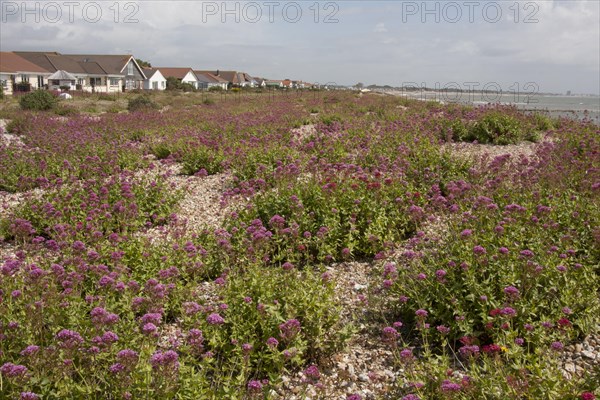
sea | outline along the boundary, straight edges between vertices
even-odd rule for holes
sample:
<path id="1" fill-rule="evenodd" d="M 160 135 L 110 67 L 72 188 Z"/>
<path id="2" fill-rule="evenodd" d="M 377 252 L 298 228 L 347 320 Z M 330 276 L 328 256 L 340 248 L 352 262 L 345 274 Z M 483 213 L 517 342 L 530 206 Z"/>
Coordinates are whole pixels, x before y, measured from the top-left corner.
<path id="1" fill-rule="evenodd" d="M 551 117 L 564 117 L 591 121 L 600 126 L 600 96 L 586 95 L 521 94 L 515 93 L 508 94 L 469 92 L 437 92 L 423 91 L 419 92 L 399 91 L 387 91 L 387 93 L 404 96 L 425 101 L 438 101 L 442 103 L 457 103 L 477 105 L 495 104 L 512 105 L 526 112 L 537 112 L 545 114 Z"/>

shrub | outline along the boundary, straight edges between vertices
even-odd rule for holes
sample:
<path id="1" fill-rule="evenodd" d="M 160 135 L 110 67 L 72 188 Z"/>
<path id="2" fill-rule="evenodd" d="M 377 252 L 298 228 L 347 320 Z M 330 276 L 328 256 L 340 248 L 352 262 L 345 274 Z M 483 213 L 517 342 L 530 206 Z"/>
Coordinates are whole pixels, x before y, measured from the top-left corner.
<path id="1" fill-rule="evenodd" d="M 203 169 L 207 172 L 208 175 L 212 175 L 221 172 L 223 168 L 221 163 L 225 160 L 223 154 L 216 150 L 201 145 L 201 146 L 185 149 L 181 157 L 181 161 L 183 165 L 183 173 L 187 175 L 193 175 Z"/>
<path id="2" fill-rule="evenodd" d="M 100 93 L 98 96 L 98 100 L 113 101 L 113 102 L 117 100 L 117 96 L 115 95 L 104 93 Z"/>
<path id="3" fill-rule="evenodd" d="M 27 110 L 40 111 L 49 110 L 55 107 L 57 100 L 55 96 L 48 92 L 44 90 L 37 90 L 22 96 L 19 101 L 20 106 L 23 110 Z"/>
<path id="4" fill-rule="evenodd" d="M 132 112 L 141 111 L 148 111 L 157 109 L 158 105 L 151 100 L 148 95 L 144 95 L 137 97 L 128 101 L 128 111 Z"/>
<path id="5" fill-rule="evenodd" d="M 77 108 L 69 106 L 61 106 L 55 108 L 54 112 L 56 115 L 63 116 L 75 115 L 79 114 L 79 110 Z"/>
<path id="6" fill-rule="evenodd" d="M 208 91 L 213 92 L 219 92 L 223 91 L 223 88 L 219 86 L 213 86 L 208 89 Z"/>
<path id="7" fill-rule="evenodd" d="M 473 125 L 466 136 L 466 140 L 476 140 L 480 143 L 489 143 L 503 145 L 519 143 L 525 136 L 521 122 L 514 117 L 499 111 L 494 111 L 486 114 Z"/>

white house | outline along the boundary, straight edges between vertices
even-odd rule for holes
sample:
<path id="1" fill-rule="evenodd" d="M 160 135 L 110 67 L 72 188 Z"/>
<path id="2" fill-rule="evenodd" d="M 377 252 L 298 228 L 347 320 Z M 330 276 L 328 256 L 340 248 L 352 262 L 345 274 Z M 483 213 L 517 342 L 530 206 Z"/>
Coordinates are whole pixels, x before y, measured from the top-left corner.
<path id="1" fill-rule="evenodd" d="M 201 71 L 194 71 L 195 74 L 198 80 L 198 89 L 210 89 L 214 87 L 219 87 L 223 90 L 227 90 L 229 82 L 219 76 L 214 75 L 209 72 Z"/>
<path id="2" fill-rule="evenodd" d="M 162 75 L 166 78 L 172 77 L 177 79 L 183 83 L 187 83 L 191 85 L 196 89 L 198 88 L 198 80 L 192 69 L 193 68 L 181 68 L 177 67 L 175 68 L 169 67 L 160 67 L 156 68 L 161 71 Z"/>
<path id="3" fill-rule="evenodd" d="M 46 83 L 47 78 L 51 72 L 21 57 L 13 52 L 0 52 L 0 86 L 2 86 L 2 91 L 6 94 L 11 94 L 16 90 L 34 90 L 39 88 L 43 88 Z"/>
<path id="4" fill-rule="evenodd" d="M 98 92 L 111 93 L 134 89 L 142 89 L 145 78 L 144 74 L 132 55 L 61 54 L 56 52 L 26 52 L 16 51 L 17 55 L 49 72 L 48 75 L 61 70 L 71 74 L 76 77 L 76 89 L 91 92 Z"/>
<path id="5" fill-rule="evenodd" d="M 166 78 L 161 72 L 158 68 L 144 68 L 143 71 L 146 78 L 144 82 L 144 90 L 166 90 Z"/>

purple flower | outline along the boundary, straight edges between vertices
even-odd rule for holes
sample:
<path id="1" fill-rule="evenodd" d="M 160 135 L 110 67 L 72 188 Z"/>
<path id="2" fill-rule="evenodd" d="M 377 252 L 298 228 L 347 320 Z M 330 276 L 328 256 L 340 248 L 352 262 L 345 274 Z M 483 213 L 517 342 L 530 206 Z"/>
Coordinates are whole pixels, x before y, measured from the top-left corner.
<path id="1" fill-rule="evenodd" d="M 247 387 L 248 392 L 252 393 L 253 394 L 257 394 L 261 392 L 263 388 L 263 386 L 261 382 L 257 380 L 252 380 L 248 382 Z"/>
<path id="2" fill-rule="evenodd" d="M 410 360 L 414 358 L 413 352 L 412 349 L 410 349 L 406 348 L 401 351 L 400 354 L 401 359 L 406 360 Z"/>
<path id="3" fill-rule="evenodd" d="M 450 381 L 451 380 L 444 380 L 441 385 L 441 390 L 446 393 L 460 391 L 461 389 L 461 385 Z"/>
<path id="4" fill-rule="evenodd" d="M 386 342 L 391 343 L 395 343 L 399 335 L 396 329 L 392 327 L 388 326 L 388 327 L 383 328 L 382 333 L 383 341 Z"/>
<path id="5" fill-rule="evenodd" d="M 504 293 L 509 297 L 514 299 L 519 297 L 519 291 L 516 287 L 512 286 L 508 286 L 504 288 Z"/>
<path id="6" fill-rule="evenodd" d="M 198 303 L 194 302 L 184 302 L 182 306 L 186 315 L 194 315 L 198 313 L 201 309 L 201 307 Z"/>
<path id="7" fill-rule="evenodd" d="M 551 344 L 551 349 L 555 351 L 559 351 L 563 349 L 563 347 L 564 347 L 562 343 L 558 341 L 556 341 Z"/>
<path id="8" fill-rule="evenodd" d="M 461 232 L 461 237 L 468 237 L 472 235 L 472 230 L 468 229 L 466 229 Z"/>
<path id="9" fill-rule="evenodd" d="M 127 366 L 132 366 L 136 364 L 137 364 L 139 357 L 138 353 L 136 351 L 129 349 L 125 349 L 120 351 L 117 353 L 117 360 L 121 363 Z"/>
<path id="10" fill-rule="evenodd" d="M 154 370 L 163 370 L 167 371 L 172 372 L 172 370 L 178 370 L 179 366 L 178 355 L 175 351 L 169 350 L 163 353 L 161 351 L 157 351 L 152 355 L 150 359 L 150 363 Z"/>
<path id="11" fill-rule="evenodd" d="M 293 263 L 287 262 L 282 265 L 283 270 L 288 271 L 293 269 L 294 267 Z"/>
<path id="12" fill-rule="evenodd" d="M 244 353 L 248 353 L 253 349 L 253 345 L 249 343 L 246 343 L 242 344 L 242 349 Z"/>
<path id="13" fill-rule="evenodd" d="M 109 367 L 109 371 L 114 374 L 117 374 L 126 370 L 125 366 L 120 363 L 115 363 Z"/>
<path id="14" fill-rule="evenodd" d="M 530 258 L 534 256 L 534 254 L 531 250 L 528 249 L 520 251 L 520 255 L 527 258 Z"/>
<path id="15" fill-rule="evenodd" d="M 154 334 L 157 330 L 158 329 L 157 326 L 152 323 L 146 323 L 148 324 L 144 324 L 142 328 L 142 332 L 147 335 L 149 335 Z"/>
<path id="16" fill-rule="evenodd" d="M 300 332 L 301 328 L 300 322 L 296 319 L 291 319 L 279 325 L 280 333 L 280 337 L 286 341 L 290 341 Z"/>
<path id="17" fill-rule="evenodd" d="M 528 331 L 533 331 L 535 329 L 534 326 L 528 323 L 524 324 L 524 329 Z"/>
<path id="18" fill-rule="evenodd" d="M 141 317 L 141 321 L 143 325 L 144 324 L 151 323 L 155 325 L 159 325 L 162 321 L 162 315 L 159 313 L 148 313 Z"/>
<path id="19" fill-rule="evenodd" d="M 118 335 L 111 331 L 108 331 L 104 333 L 101 338 L 103 343 L 106 344 L 111 344 L 117 342 L 119 338 L 118 339 Z"/>
<path id="20" fill-rule="evenodd" d="M 29 356 L 34 354 L 38 352 L 40 348 L 39 346 L 35 345 L 30 345 L 20 352 L 20 355 L 25 356 Z"/>
<path id="21" fill-rule="evenodd" d="M 22 293 L 21 290 L 13 290 L 11 293 L 11 297 L 13 298 L 17 298 L 20 297 Z"/>
<path id="22" fill-rule="evenodd" d="M 223 317 L 222 317 L 217 313 L 211 313 L 207 318 L 207 322 L 211 325 L 221 325 L 226 322 L 225 321 Z"/>
<path id="23" fill-rule="evenodd" d="M 478 245 L 473 248 L 473 250 L 474 254 L 478 255 L 482 255 L 486 254 L 486 249 L 482 246 Z"/>
<path id="24" fill-rule="evenodd" d="M 402 396 L 402 400 L 421 400 L 419 396 L 415 394 L 409 394 L 403 397 Z"/>
<path id="25" fill-rule="evenodd" d="M 447 327 L 443 325 L 441 325 L 436 327 L 437 331 L 441 333 L 442 334 L 448 334 L 450 332 L 450 328 Z"/>
<path id="26" fill-rule="evenodd" d="M 72 248 L 76 251 L 82 252 L 86 250 L 86 247 L 84 243 L 80 241 L 76 241 L 72 244 Z"/>
<path id="27" fill-rule="evenodd" d="M 555 268 L 560 272 L 566 272 L 567 268 L 563 265 L 559 265 Z"/>
<path id="28" fill-rule="evenodd" d="M 59 342 L 61 347 L 68 349 L 73 349 L 77 347 L 83 343 L 83 339 L 79 333 L 71 330 L 63 329 L 57 333 L 56 337 Z"/>
<path id="29" fill-rule="evenodd" d="M 445 277 L 447 273 L 445 270 L 441 269 L 439 270 L 437 270 L 435 274 L 438 279 L 441 279 Z"/>
<path id="30" fill-rule="evenodd" d="M 39 400 L 39 396 L 36 394 L 32 392 L 22 392 L 21 391 L 19 400 Z"/>
<path id="31" fill-rule="evenodd" d="M 426 310 L 422 309 L 418 309 L 415 313 L 416 316 L 419 317 L 423 318 L 427 317 L 428 313 Z"/>
<path id="32" fill-rule="evenodd" d="M 320 373 L 316 365 L 312 365 L 310 366 L 304 370 L 304 376 L 305 374 L 307 380 L 311 383 L 316 383 L 320 378 Z"/>
<path id="33" fill-rule="evenodd" d="M 476 355 L 480 352 L 479 346 L 475 345 L 466 345 L 459 348 L 459 352 L 463 357 L 467 357 Z"/>
<path id="34" fill-rule="evenodd" d="M 524 343 L 524 339 L 520 338 L 515 338 L 514 343 L 519 346 L 522 346 Z"/>
<path id="35" fill-rule="evenodd" d="M 0 368 L 0 373 L 7 378 L 18 378 L 22 379 L 27 377 L 28 369 L 24 366 L 11 363 L 4 363 Z"/>
<path id="36" fill-rule="evenodd" d="M 277 339 L 273 337 L 269 337 L 271 338 L 267 339 L 266 344 L 270 349 L 276 349 L 279 343 Z"/>
<path id="37" fill-rule="evenodd" d="M 512 316 L 516 315 L 516 310 L 510 307 L 506 307 L 500 310 L 500 312 L 501 315 L 512 317 Z"/>
<path id="38" fill-rule="evenodd" d="M 347 395 L 346 400 L 362 400 L 362 397 L 358 394 L 350 394 L 352 395 Z"/>

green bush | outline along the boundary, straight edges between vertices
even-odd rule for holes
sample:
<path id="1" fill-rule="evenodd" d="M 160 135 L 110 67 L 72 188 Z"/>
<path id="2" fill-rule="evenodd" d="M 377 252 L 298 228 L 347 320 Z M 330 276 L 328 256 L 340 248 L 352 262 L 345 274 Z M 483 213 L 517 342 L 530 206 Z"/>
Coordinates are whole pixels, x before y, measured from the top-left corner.
<path id="1" fill-rule="evenodd" d="M 181 157 L 181 161 L 183 166 L 183 173 L 186 175 L 192 175 L 197 173 L 202 169 L 206 170 L 208 175 L 212 175 L 221 172 L 223 169 L 222 163 L 225 159 L 222 153 L 201 145 L 202 146 L 185 149 Z"/>
<path id="2" fill-rule="evenodd" d="M 54 111 L 55 114 L 60 116 L 64 116 L 75 115 L 79 114 L 79 110 L 77 108 L 70 106 L 58 106 Z"/>
<path id="3" fill-rule="evenodd" d="M 146 111 L 158 109 L 158 105 L 151 100 L 148 95 L 144 95 L 137 97 L 128 101 L 128 111 L 132 112 L 139 111 Z"/>
<path id="4" fill-rule="evenodd" d="M 223 91 L 223 88 L 219 86 L 213 86 L 208 89 L 208 91 L 213 92 L 219 92 Z"/>
<path id="5" fill-rule="evenodd" d="M 514 117 L 498 111 L 494 111 L 486 114 L 472 126 L 465 138 L 471 141 L 476 140 L 480 143 L 488 143 L 502 145 L 514 144 L 519 142 L 524 139 L 525 135 L 521 122 Z"/>
<path id="6" fill-rule="evenodd" d="M 53 109 L 56 105 L 57 101 L 56 97 L 49 92 L 44 90 L 37 90 L 22 96 L 19 101 L 20 107 L 24 110 L 28 110 L 41 111 Z"/>

